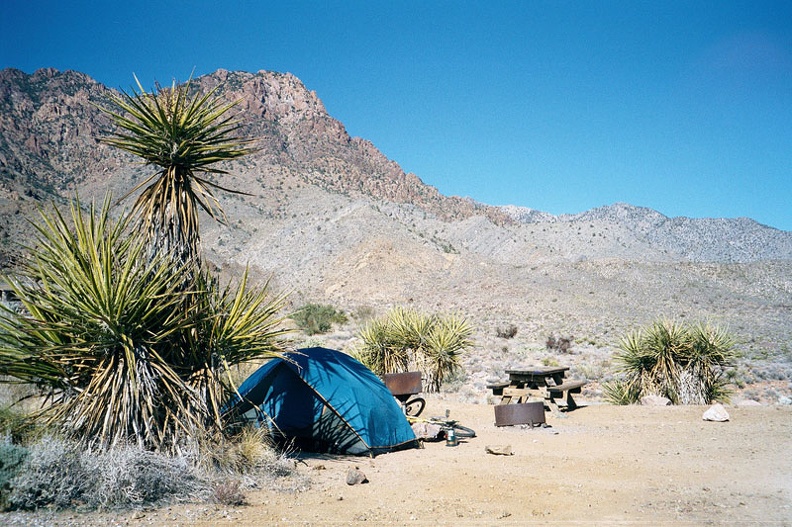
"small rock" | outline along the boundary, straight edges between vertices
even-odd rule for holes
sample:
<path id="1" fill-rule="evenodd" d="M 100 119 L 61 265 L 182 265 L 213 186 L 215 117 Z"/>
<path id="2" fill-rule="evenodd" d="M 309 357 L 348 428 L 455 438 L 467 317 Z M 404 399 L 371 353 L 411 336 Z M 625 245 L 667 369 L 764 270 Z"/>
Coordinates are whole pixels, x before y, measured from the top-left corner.
<path id="1" fill-rule="evenodd" d="M 511 445 L 489 445 L 485 447 L 485 452 L 489 454 L 509 456 L 514 455 Z"/>
<path id="2" fill-rule="evenodd" d="M 642 396 L 640 400 L 641 405 L 646 406 L 667 406 L 671 404 L 671 401 L 667 398 L 660 396 L 654 395 Z"/>
<path id="3" fill-rule="evenodd" d="M 360 471 L 357 467 L 348 469 L 346 479 L 346 483 L 351 486 L 366 483 L 368 483 L 368 480 L 364 473 Z"/>
<path id="4" fill-rule="evenodd" d="M 740 407 L 759 407 L 763 405 L 759 402 L 754 400 L 746 399 L 748 400 L 743 400 L 736 403 L 735 406 Z"/>
<path id="5" fill-rule="evenodd" d="M 725 409 L 722 404 L 715 404 L 705 411 L 702 418 L 706 421 L 722 422 L 729 421 L 729 415 Z"/>
<path id="6" fill-rule="evenodd" d="M 792 398 L 785 396 L 780 396 L 778 400 L 778 404 L 783 406 L 787 406 L 792 405 Z"/>

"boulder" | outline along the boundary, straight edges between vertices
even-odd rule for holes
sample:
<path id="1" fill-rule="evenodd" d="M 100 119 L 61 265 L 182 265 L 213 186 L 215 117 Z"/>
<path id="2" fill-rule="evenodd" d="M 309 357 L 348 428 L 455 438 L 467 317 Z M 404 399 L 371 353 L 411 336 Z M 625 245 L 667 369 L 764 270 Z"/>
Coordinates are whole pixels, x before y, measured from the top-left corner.
<path id="1" fill-rule="evenodd" d="M 646 406 L 666 406 L 671 405 L 671 401 L 667 398 L 660 396 L 654 395 L 642 396 L 640 400 L 641 405 Z"/>
<path id="2" fill-rule="evenodd" d="M 346 479 L 346 483 L 351 486 L 366 483 L 368 483 L 368 479 L 362 471 L 360 471 L 358 467 L 354 467 L 349 469 L 347 473 Z"/>
<path id="3" fill-rule="evenodd" d="M 703 413 L 703 419 L 706 421 L 722 422 L 729 421 L 729 415 L 723 405 L 719 404 L 715 404 Z"/>

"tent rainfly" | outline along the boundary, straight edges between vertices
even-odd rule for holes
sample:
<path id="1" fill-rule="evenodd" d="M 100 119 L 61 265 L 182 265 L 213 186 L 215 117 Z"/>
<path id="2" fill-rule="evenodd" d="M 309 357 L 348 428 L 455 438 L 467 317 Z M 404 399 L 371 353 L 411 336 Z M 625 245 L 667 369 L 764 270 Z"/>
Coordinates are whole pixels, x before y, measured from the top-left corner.
<path id="1" fill-rule="evenodd" d="M 226 405 L 227 411 L 236 413 L 245 421 L 268 427 L 276 438 L 294 442 L 295 446 L 305 451 L 362 455 L 374 455 L 395 450 L 418 446 L 417 439 L 400 407 L 389 390 L 377 376 L 353 357 L 331 349 L 317 347 L 302 349 L 286 354 L 285 359 L 270 360 L 249 376 L 239 388 L 239 394 Z"/>

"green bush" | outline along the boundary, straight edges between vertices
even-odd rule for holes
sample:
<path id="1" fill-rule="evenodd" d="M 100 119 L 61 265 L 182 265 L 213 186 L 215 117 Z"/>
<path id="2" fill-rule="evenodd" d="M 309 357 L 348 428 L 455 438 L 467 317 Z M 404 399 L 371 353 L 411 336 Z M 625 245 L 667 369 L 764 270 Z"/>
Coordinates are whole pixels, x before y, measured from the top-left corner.
<path id="1" fill-rule="evenodd" d="M 331 330 L 333 324 L 343 324 L 347 322 L 347 316 L 330 305 L 309 303 L 303 306 L 296 311 L 291 316 L 299 328 L 309 335 L 326 333 Z"/>
<path id="2" fill-rule="evenodd" d="M 635 402 L 645 395 L 659 395 L 667 398 L 675 404 L 707 404 L 715 400 L 723 400 L 728 397 L 726 370 L 732 366 L 737 357 L 734 338 L 721 328 L 710 324 L 683 325 L 669 320 L 658 320 L 649 326 L 629 333 L 620 340 L 614 359 L 623 378 L 606 388 L 606 396 L 616 403 Z"/>

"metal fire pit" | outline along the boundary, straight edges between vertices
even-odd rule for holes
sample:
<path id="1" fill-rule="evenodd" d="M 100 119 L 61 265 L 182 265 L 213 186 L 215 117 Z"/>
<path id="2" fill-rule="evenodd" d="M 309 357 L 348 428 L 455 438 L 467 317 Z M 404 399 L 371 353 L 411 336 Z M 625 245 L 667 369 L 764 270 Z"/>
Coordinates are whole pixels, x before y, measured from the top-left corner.
<path id="1" fill-rule="evenodd" d="M 524 424 L 535 426 L 546 423 L 545 416 L 544 403 L 540 401 L 538 402 L 533 402 L 513 404 L 503 404 L 494 406 L 495 412 L 495 426 L 506 426 Z"/>
<path id="2" fill-rule="evenodd" d="M 407 372 L 405 373 L 399 373 L 385 374 L 383 377 L 384 383 L 394 396 L 419 394 L 422 390 L 421 372 Z"/>

